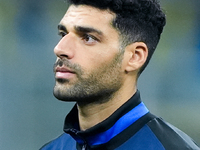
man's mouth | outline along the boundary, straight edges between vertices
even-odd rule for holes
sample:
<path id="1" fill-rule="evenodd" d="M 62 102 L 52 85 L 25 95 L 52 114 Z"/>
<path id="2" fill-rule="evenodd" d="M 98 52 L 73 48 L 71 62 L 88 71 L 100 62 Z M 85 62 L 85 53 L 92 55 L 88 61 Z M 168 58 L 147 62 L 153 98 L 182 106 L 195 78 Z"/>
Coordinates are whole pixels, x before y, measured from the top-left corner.
<path id="1" fill-rule="evenodd" d="M 68 79 L 75 75 L 75 72 L 67 68 L 62 66 L 63 67 L 56 67 L 55 70 L 55 78 L 58 79 Z"/>

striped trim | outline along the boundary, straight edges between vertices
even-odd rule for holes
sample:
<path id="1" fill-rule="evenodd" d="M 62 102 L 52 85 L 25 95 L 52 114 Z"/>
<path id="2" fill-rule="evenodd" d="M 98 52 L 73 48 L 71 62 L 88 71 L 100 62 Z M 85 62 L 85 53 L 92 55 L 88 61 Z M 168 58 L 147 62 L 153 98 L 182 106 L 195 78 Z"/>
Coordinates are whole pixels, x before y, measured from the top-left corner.
<path id="1" fill-rule="evenodd" d="M 111 128 L 106 131 L 95 135 L 96 136 L 91 136 L 87 138 L 87 141 L 90 143 L 88 144 L 94 146 L 98 145 L 105 144 L 128 127 L 135 122 L 140 118 L 149 112 L 149 111 L 146 107 L 142 101 L 139 105 L 138 105 L 133 109 L 119 119 Z"/>

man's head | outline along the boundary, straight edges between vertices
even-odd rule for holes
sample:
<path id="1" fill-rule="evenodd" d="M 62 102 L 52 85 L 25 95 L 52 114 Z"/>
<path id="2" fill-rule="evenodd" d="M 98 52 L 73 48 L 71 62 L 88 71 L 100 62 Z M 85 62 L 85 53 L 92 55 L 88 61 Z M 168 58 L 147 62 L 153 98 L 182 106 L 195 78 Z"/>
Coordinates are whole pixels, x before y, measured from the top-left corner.
<path id="1" fill-rule="evenodd" d="M 62 37 L 60 41 L 55 48 L 54 51 L 57 56 L 57 61 L 54 68 L 55 73 L 56 83 L 54 90 L 54 94 L 58 99 L 72 101 L 102 102 L 108 100 L 116 94 L 117 92 L 122 94 L 127 91 L 130 91 L 132 84 L 134 84 L 137 77 L 145 67 L 149 60 L 159 40 L 165 21 L 165 17 L 158 4 L 152 1 L 143 0 L 131 1 L 114 1 L 110 0 L 106 1 L 90 0 L 75 1 L 71 0 L 69 9 L 61 21 L 58 27 L 59 33 Z"/>
<path id="2" fill-rule="evenodd" d="M 160 38 L 160 36 L 166 23 L 166 20 L 165 15 L 161 9 L 159 2 L 156 0 L 68 0 L 70 4 L 79 5 L 83 4 L 84 5 L 88 5 L 102 10 L 106 10 L 106 9 L 110 10 L 116 14 L 116 16 L 113 20 L 112 24 L 115 29 L 119 31 L 121 40 L 121 42 L 123 49 L 128 45 L 135 42 L 143 42 L 147 45 L 148 49 L 148 56 L 146 61 L 139 71 L 138 75 L 141 74 L 148 64 L 156 48 Z"/>

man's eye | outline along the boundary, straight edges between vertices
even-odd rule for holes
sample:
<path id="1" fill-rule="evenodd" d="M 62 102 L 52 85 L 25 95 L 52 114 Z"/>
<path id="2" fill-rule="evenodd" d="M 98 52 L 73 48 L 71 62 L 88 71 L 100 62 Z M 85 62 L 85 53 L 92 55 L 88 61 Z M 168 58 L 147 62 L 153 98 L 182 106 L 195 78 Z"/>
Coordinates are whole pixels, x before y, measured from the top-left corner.
<path id="1" fill-rule="evenodd" d="M 85 34 L 84 36 L 83 34 L 83 39 L 86 43 L 90 44 L 94 44 L 95 42 L 99 41 L 97 38 L 91 35 L 87 34 Z"/>
<path id="2" fill-rule="evenodd" d="M 68 33 L 63 32 L 59 32 L 58 35 L 61 35 L 59 36 L 63 37 Z"/>

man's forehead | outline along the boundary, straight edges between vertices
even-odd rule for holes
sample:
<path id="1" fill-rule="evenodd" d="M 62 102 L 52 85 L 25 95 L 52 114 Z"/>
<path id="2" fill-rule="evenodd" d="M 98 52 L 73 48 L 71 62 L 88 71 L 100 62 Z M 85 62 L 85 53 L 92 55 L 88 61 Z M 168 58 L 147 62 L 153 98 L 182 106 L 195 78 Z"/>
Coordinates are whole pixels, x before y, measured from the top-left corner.
<path id="1" fill-rule="evenodd" d="M 74 6 L 76 5 L 70 5 L 68 9 L 62 20 L 64 21 L 68 19 L 76 19 L 76 21 L 84 21 L 84 19 L 85 19 L 91 22 L 99 21 L 100 22 L 111 22 L 115 16 L 115 14 L 108 10 L 101 10 L 97 8 L 91 6 L 85 5 L 80 5 Z"/>
<path id="2" fill-rule="evenodd" d="M 106 38 L 107 38 L 111 35 L 117 37 L 118 39 L 119 34 L 117 30 L 113 27 L 112 23 L 115 16 L 116 15 L 108 10 L 101 10 L 97 8 L 91 6 L 83 5 L 79 5 L 77 6 L 71 5 L 59 24 L 65 27 L 67 32 L 74 31 L 78 32 L 81 31 L 81 32 L 84 31 L 90 32 L 89 31 L 94 33 L 94 31 L 100 35 Z"/>

